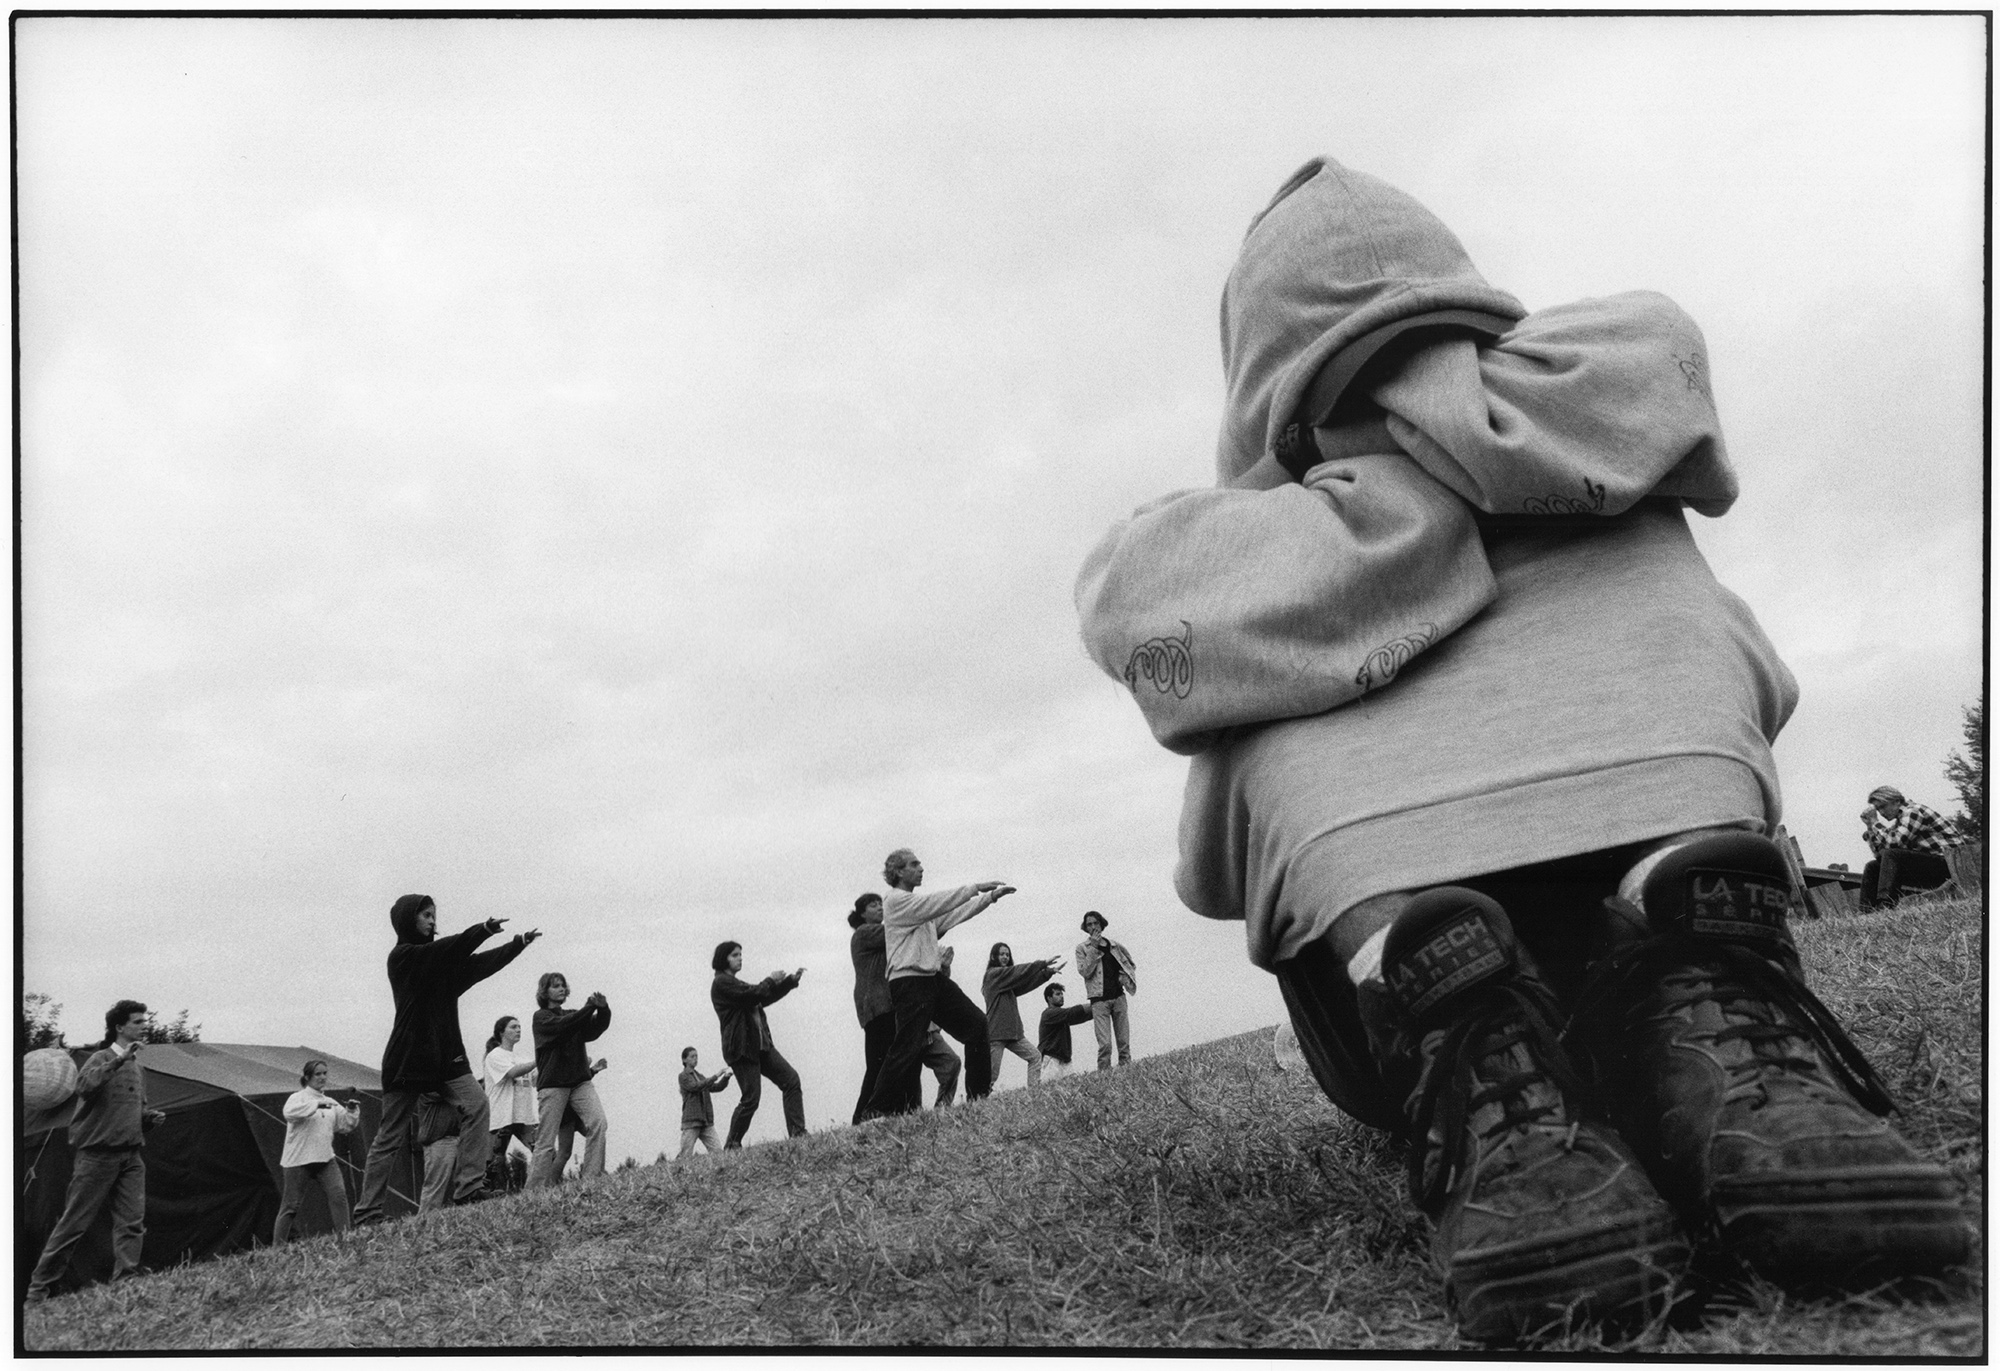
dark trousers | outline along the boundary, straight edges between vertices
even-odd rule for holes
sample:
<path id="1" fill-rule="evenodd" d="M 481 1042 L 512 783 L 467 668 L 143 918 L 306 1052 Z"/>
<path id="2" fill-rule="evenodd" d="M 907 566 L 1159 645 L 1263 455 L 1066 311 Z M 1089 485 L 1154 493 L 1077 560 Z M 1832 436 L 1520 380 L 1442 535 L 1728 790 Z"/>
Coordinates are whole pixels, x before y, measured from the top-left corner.
<path id="1" fill-rule="evenodd" d="M 1893 903 L 1905 892 L 1928 890 L 1944 884 L 1950 879 L 1950 868 L 1945 858 L 1940 854 L 1890 848 L 1864 867 L 1860 897 L 1861 908 L 1866 909 Z"/>
<path id="2" fill-rule="evenodd" d="M 280 1208 L 275 1222 L 272 1240 L 274 1246 L 287 1241 L 300 1206 L 308 1190 L 316 1187 L 323 1191 L 333 1231 L 347 1230 L 350 1220 L 348 1198 L 338 1159 L 283 1167 L 283 1188 Z"/>
<path id="3" fill-rule="evenodd" d="M 1405 1132 L 1403 1107 L 1416 1082 L 1413 1076 L 1397 1074 L 1403 1063 L 1385 1062 L 1371 1043 L 1355 988 L 1329 937 L 1323 937 L 1274 968 L 1300 1048 L 1321 1089 L 1335 1105 L 1359 1121 L 1398 1134 Z M 1643 843 L 1451 882 L 1487 894 L 1505 909 L 1519 939 L 1562 1005 L 1570 1005 L 1586 974 L 1589 935 L 1601 914 L 1602 900 L 1616 893 L 1618 882 L 1646 847 Z"/>
<path id="4" fill-rule="evenodd" d="M 44 1295 L 66 1272 L 72 1250 L 90 1229 L 107 1199 L 112 1205 L 113 1281 L 130 1274 L 139 1267 L 144 1233 L 145 1193 L 145 1166 L 140 1148 L 103 1148 L 86 1146 L 76 1150 L 63 1213 L 47 1240 L 31 1278 L 29 1294 Z"/>
<path id="5" fill-rule="evenodd" d="M 940 974 L 891 977 L 889 985 L 895 1008 L 895 1038 L 868 1105 L 869 1115 L 909 1112 L 917 1107 L 918 1093 L 912 1087 L 927 1045 L 929 1025 L 934 1022 L 964 1047 L 968 1099 L 981 1099 L 991 1092 L 991 1065 L 986 1016 L 949 978 Z"/>
<path id="6" fill-rule="evenodd" d="M 882 1067 L 887 1058 L 894 1040 L 895 1016 L 892 1010 L 869 1020 L 864 1026 L 864 1056 L 865 1070 L 852 1121 L 857 1125 L 867 1117 L 867 1105 L 879 1080 Z"/>
<path id="7" fill-rule="evenodd" d="M 804 1114 L 802 1089 L 798 1073 L 775 1048 L 765 1048 L 756 1060 L 745 1059 L 729 1061 L 740 1090 L 739 1101 L 732 1115 L 724 1150 L 739 1149 L 761 1101 L 762 1078 L 768 1077 L 782 1092 L 784 1118 L 789 1137 L 803 1137 L 807 1131 Z"/>
<path id="8" fill-rule="evenodd" d="M 422 1089 L 383 1089 L 380 1123 L 370 1146 L 353 1219 L 358 1225 L 379 1219 L 397 1156 L 414 1141 L 416 1105 Z M 483 1089 L 469 1072 L 432 1088 L 456 1105 L 460 1122 L 456 1156 L 454 1200 L 463 1200 L 482 1188 L 489 1149 L 489 1106 Z"/>

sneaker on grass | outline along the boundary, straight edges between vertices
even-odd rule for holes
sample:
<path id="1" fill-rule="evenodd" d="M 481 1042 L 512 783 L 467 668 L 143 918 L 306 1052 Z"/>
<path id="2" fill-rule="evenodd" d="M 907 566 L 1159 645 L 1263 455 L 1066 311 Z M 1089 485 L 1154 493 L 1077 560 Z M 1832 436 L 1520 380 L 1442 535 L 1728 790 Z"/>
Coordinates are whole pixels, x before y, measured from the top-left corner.
<path id="1" fill-rule="evenodd" d="M 1894 1107 L 1883 1083 L 1828 1010 L 1807 988 L 1785 915 L 1792 893 L 1786 864 L 1775 843 L 1738 832 L 1705 838 L 1671 851 L 1645 876 L 1638 903 L 1610 901 L 1592 977 L 1580 995 L 1570 1039 L 1589 1052 L 1618 1126 L 1697 1237 L 1779 1283 L 1858 1285 L 1937 1270 L 1967 1259 L 1971 1237 L 1952 1177 L 1943 1167 L 1924 1160 L 1881 1118 Z"/>
<path id="2" fill-rule="evenodd" d="M 1432 1249 L 1462 1336 L 1484 1342 L 1529 1338 L 1540 1330 L 1592 1323 L 1627 1325 L 1655 1316 L 1670 1304 L 1690 1253 L 1680 1224 L 1622 1140 L 1584 1115 L 1580 1084 L 1558 1042 L 1559 1010 L 1497 902 L 1470 890 L 1443 886 L 1418 895 L 1390 928 L 1383 953 L 1382 978 L 1400 1020 L 1394 1051 L 1420 1058 L 1418 1081 L 1405 1106 L 1412 1139 L 1409 1176 L 1412 1198 L 1437 1224 Z"/>

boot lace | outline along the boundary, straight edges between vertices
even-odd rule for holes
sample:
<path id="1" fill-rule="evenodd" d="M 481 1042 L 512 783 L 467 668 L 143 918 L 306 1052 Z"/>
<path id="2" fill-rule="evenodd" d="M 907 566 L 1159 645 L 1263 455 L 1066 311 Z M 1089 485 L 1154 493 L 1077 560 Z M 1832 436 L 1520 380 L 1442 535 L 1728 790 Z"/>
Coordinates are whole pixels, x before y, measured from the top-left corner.
<path id="1" fill-rule="evenodd" d="M 1468 1118 L 1490 1103 L 1502 1105 L 1502 1117 L 1478 1135 L 1481 1146 L 1519 1128 L 1577 1117 L 1584 1086 L 1561 1044 L 1556 1024 L 1562 1015 L 1549 990 L 1538 982 L 1524 979 L 1499 983 L 1474 991 L 1429 1060 L 1413 1101 L 1409 1178 L 1410 1192 L 1420 1207 L 1434 1214 L 1442 1207 L 1468 1158 Z M 1524 1045 L 1529 1064 L 1482 1081 L 1480 1065 Z M 1425 1175 L 1434 1130 L 1442 1141 L 1435 1168 Z M 1530 1086 L 1552 1087 L 1557 1099 L 1539 1091 L 1540 1103 L 1530 1102 Z"/>
<path id="2" fill-rule="evenodd" d="M 1831 1013 L 1792 970 L 1741 945 L 1701 940 L 1677 930 L 1630 943 L 1601 960 L 1585 983 L 1563 1035 L 1569 1041 L 1605 1039 L 1588 1028 L 1614 1016 L 1630 1022 L 1658 1002 L 1646 992 L 1649 985 L 1670 990 L 1679 1002 L 1692 1006 L 1712 1001 L 1729 1017 L 1739 1019 L 1714 1033 L 1716 1043 L 1742 1039 L 1751 1045 L 1750 1059 L 1727 1065 L 1733 1093 L 1749 1085 L 1767 1093 L 1765 1073 L 1773 1069 L 1797 1075 L 1802 1083 L 1824 1085 L 1823 1060 L 1850 1096 L 1878 1116 L 1900 1111 L 1883 1081 Z M 1601 1081 L 1607 1064 L 1600 1060 L 1594 1073 Z"/>

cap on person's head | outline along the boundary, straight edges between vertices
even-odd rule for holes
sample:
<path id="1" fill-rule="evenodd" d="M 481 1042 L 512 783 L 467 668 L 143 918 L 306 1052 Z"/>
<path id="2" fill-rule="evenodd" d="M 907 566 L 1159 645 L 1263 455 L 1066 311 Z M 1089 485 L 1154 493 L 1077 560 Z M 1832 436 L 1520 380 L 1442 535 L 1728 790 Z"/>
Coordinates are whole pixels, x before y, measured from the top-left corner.
<path id="1" fill-rule="evenodd" d="M 1081 926 L 1084 931 L 1088 932 L 1088 922 L 1093 918 L 1098 919 L 1102 927 L 1108 927 L 1108 919 L 1098 911 L 1092 910 L 1085 913 Z"/>
<path id="2" fill-rule="evenodd" d="M 1896 787 L 1888 785 L 1878 786 L 1868 795 L 1868 802 L 1871 806 L 1876 805 L 1884 801 L 1892 801 L 1899 804 L 1906 803 L 1905 797 Z"/>

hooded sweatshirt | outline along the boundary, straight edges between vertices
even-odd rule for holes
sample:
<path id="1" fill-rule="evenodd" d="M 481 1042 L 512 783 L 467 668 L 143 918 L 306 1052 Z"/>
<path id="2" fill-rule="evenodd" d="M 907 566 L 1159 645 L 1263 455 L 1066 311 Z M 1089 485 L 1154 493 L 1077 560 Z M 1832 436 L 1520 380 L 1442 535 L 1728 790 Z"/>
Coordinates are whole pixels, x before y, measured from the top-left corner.
<path id="1" fill-rule="evenodd" d="M 1177 892 L 1197 913 L 1247 920 L 1251 957 L 1262 966 L 1292 956 L 1359 900 L 1714 824 L 1768 829 L 1780 806 L 1770 743 L 1796 703 L 1796 686 L 1744 604 L 1716 583 L 1688 534 L 1682 504 L 1719 516 L 1736 498 L 1699 329 L 1666 297 L 1640 291 L 1531 313 L 1479 276 L 1456 237 L 1410 196 L 1321 158 L 1298 172 L 1252 225 L 1223 296 L 1222 332 L 1227 394 L 1214 489 L 1169 494 L 1114 527 L 1085 560 L 1076 594 L 1087 650 L 1130 689 L 1159 742 L 1192 758 L 1182 814 Z M 1477 310 L 1506 326 L 1498 338 L 1438 340 L 1370 376 L 1315 435 L 1320 461 L 1294 483 L 1270 458 L 1324 364 L 1388 327 L 1439 310 Z"/>
<path id="2" fill-rule="evenodd" d="M 501 969 L 519 955 L 526 943 L 519 934 L 498 948 L 479 953 L 479 944 L 499 930 L 498 921 L 488 920 L 444 939 L 417 933 L 416 917 L 433 902 L 424 895 L 405 895 L 392 906 L 391 921 L 398 940 L 388 957 L 388 975 L 395 1003 L 395 1017 L 381 1067 L 384 1089 L 423 1089 L 472 1072 L 458 1022 L 458 999 L 463 991 Z"/>

